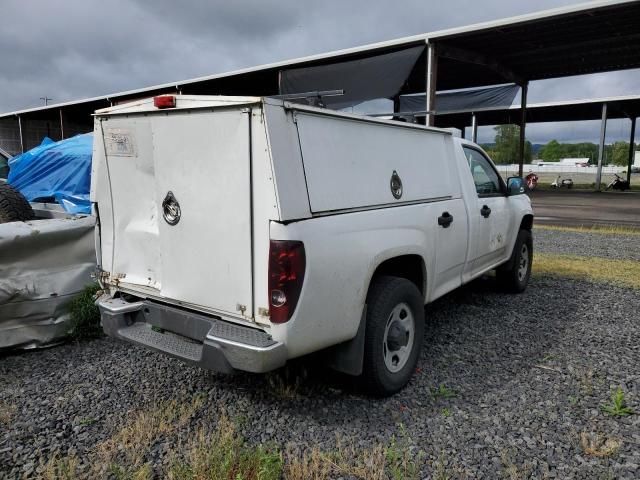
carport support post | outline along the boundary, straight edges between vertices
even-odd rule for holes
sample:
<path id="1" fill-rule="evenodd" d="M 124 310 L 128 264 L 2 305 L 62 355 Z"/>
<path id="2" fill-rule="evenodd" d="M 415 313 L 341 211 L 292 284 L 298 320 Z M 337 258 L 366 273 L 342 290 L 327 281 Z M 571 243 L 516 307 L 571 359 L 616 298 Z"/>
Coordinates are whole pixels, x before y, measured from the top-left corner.
<path id="1" fill-rule="evenodd" d="M 18 120 L 19 134 L 21 149 L 21 153 L 24 153 L 24 147 L 23 132 L 21 119 L 20 115 L 17 116 Z"/>
<path id="2" fill-rule="evenodd" d="M 528 88 L 528 82 L 524 82 L 521 86 L 521 116 L 519 137 L 519 143 L 518 176 L 523 177 L 523 170 L 525 150 L 525 145 L 526 115 L 527 98 Z"/>
<path id="3" fill-rule="evenodd" d="M 478 128 L 477 117 L 475 113 L 473 113 L 472 116 L 472 123 L 471 127 L 472 131 L 472 141 L 477 144 L 477 138 Z"/>
<path id="4" fill-rule="evenodd" d="M 630 186 L 631 174 L 631 168 L 634 160 L 635 148 L 635 136 L 636 122 L 636 118 L 634 115 L 631 119 L 631 126 L 629 152 L 627 170 L 627 181 Z"/>
<path id="5" fill-rule="evenodd" d="M 60 128 L 61 132 L 61 140 L 63 140 L 65 138 L 64 133 L 63 118 L 62 109 L 59 109 Z"/>
<path id="6" fill-rule="evenodd" d="M 605 142 L 606 133 L 607 117 L 607 103 L 603 103 L 602 108 L 602 115 L 600 137 L 599 143 L 598 162 L 596 177 L 596 191 L 601 191 L 602 164 L 604 156 Z"/>
<path id="7" fill-rule="evenodd" d="M 426 126 L 434 126 L 435 122 L 435 109 L 436 91 L 437 69 L 437 57 L 436 46 L 428 42 L 426 54 L 427 59 L 426 72 Z"/>

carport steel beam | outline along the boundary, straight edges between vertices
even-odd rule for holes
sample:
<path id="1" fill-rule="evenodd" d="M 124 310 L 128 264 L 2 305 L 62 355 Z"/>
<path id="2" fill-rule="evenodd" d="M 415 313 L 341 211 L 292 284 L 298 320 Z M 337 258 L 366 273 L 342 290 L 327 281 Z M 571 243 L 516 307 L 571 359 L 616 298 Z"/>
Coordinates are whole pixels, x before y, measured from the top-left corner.
<path id="1" fill-rule="evenodd" d="M 635 150 L 635 137 L 636 121 L 636 117 L 634 114 L 631 118 L 631 126 L 629 146 L 628 162 L 626 179 L 628 184 L 630 185 L 631 177 L 631 169 L 634 158 Z"/>
<path id="2" fill-rule="evenodd" d="M 521 117 L 519 133 L 519 143 L 518 174 L 521 178 L 523 176 L 523 172 L 525 149 L 525 144 L 526 140 L 525 136 L 526 124 L 526 114 L 528 87 L 528 82 L 524 82 L 521 86 Z"/>
<path id="3" fill-rule="evenodd" d="M 601 189 L 602 167 L 604 155 L 605 145 L 606 132 L 607 120 L 607 104 L 606 102 L 602 104 L 602 112 L 601 127 L 599 143 L 598 161 L 596 177 L 596 191 L 600 191 Z"/>

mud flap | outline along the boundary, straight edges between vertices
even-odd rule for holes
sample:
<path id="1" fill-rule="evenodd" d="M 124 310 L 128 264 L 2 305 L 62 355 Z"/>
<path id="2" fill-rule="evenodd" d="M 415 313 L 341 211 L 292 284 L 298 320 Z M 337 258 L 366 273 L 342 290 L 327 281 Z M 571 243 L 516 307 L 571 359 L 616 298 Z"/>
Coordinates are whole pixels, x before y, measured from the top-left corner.
<path id="1" fill-rule="evenodd" d="M 357 376 L 362 375 L 363 365 L 364 346 L 366 326 L 366 313 L 367 309 L 365 305 L 356 336 L 352 339 L 337 345 L 326 350 L 326 357 L 328 366 L 334 370 L 350 375 Z"/>

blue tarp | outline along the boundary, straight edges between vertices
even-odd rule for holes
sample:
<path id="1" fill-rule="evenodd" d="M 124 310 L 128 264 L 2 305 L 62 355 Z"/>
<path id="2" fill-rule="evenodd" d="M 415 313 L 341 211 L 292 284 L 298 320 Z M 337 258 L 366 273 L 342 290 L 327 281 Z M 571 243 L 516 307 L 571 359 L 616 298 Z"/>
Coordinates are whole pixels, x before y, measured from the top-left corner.
<path id="1" fill-rule="evenodd" d="M 56 142 L 47 137 L 43 141 L 39 146 L 9 160 L 9 172 L 8 183 L 16 188 L 30 201 L 49 201 L 53 199 L 62 205 L 65 210 L 70 213 L 92 213 L 89 199 L 93 134 L 89 133 L 75 136 L 71 138 Z"/>

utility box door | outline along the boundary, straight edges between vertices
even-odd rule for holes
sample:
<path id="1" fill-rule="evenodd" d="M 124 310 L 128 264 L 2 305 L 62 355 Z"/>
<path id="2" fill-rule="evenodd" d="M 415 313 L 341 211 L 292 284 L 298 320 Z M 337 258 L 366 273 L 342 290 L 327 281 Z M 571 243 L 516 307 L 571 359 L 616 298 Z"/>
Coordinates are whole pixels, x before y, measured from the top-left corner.
<path id="1" fill-rule="evenodd" d="M 453 194 L 452 170 L 446 159 L 452 158 L 449 134 L 402 126 L 397 126 L 335 116 L 308 113 L 297 111 L 296 120 L 311 209 L 314 213 L 391 204 L 449 197 Z M 394 196 L 391 183 L 394 176 L 400 179 L 402 188 L 400 197 Z"/>

